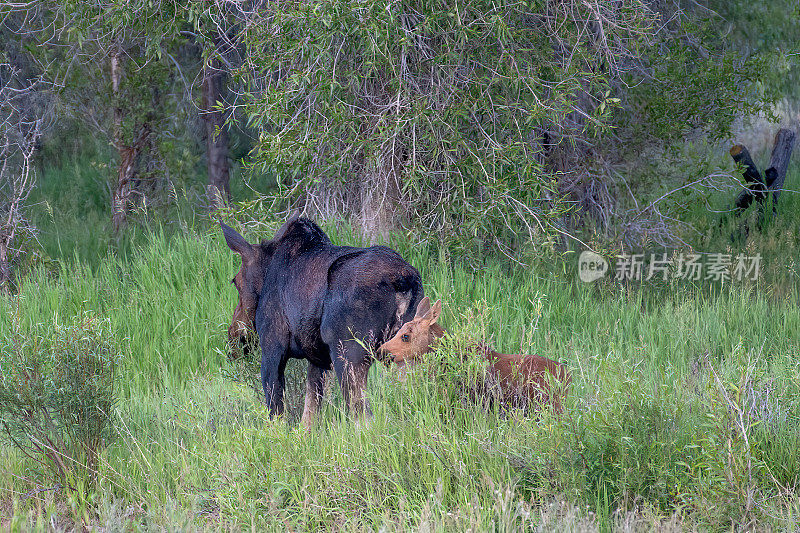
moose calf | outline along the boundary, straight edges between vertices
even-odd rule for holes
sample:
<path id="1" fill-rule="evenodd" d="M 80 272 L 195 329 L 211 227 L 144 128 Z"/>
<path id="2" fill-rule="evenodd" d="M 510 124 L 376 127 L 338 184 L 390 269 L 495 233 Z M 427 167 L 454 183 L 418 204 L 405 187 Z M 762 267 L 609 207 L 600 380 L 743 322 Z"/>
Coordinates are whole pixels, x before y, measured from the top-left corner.
<path id="1" fill-rule="evenodd" d="M 482 345 L 473 349 L 488 363 L 486 382 L 483 387 L 493 393 L 506 405 L 525 406 L 552 405 L 554 411 L 558 413 L 562 411 L 561 403 L 572 380 L 570 372 L 563 364 L 537 355 L 501 354 Z M 402 373 L 421 360 L 422 356 L 432 351 L 436 342 L 445 332 L 437 322 L 441 312 L 441 300 L 431 306 L 429 298 L 425 296 L 419 303 L 414 319 L 404 324 L 395 336 L 380 346 L 379 353 L 399 366 Z"/>

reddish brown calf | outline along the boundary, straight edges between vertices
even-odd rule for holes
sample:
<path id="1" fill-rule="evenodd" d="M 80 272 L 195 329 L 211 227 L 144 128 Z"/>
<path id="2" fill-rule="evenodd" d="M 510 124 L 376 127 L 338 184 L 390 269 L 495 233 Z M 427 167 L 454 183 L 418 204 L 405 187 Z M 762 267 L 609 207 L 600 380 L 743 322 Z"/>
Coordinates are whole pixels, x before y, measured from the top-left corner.
<path id="1" fill-rule="evenodd" d="M 551 404 L 555 412 L 562 412 L 562 403 L 572 379 L 570 371 L 561 363 L 536 355 L 502 354 L 483 346 L 474 348 L 488 364 L 484 386 L 484 390 L 499 398 L 505 404 L 518 406 Z M 425 296 L 418 306 L 414 319 L 404 324 L 393 338 L 381 345 L 379 352 L 400 366 L 402 373 L 421 360 L 422 356 L 434 349 L 436 341 L 446 333 L 437 322 L 441 312 L 441 302 L 437 301 L 431 308 L 429 299 Z"/>

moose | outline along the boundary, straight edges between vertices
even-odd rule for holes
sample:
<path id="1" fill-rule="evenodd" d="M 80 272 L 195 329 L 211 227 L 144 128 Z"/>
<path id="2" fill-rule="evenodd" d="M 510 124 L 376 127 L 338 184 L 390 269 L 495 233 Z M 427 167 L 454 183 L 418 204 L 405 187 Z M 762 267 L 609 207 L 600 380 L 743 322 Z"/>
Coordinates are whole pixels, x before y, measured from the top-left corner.
<path id="1" fill-rule="evenodd" d="M 320 227 L 309 219 L 293 216 L 280 227 L 272 239 L 253 245 L 233 229 L 221 222 L 226 245 L 241 256 L 242 264 L 232 281 L 240 295 L 228 332 L 230 344 L 254 345 L 254 331 L 261 347 L 261 381 L 271 416 L 281 415 L 284 410 L 285 367 L 289 358 L 307 359 L 308 363 L 305 403 L 301 423 L 307 427 L 312 425 L 323 395 L 324 371 L 334 368 L 347 406 L 353 416 L 360 417 L 367 409 L 365 389 L 373 351 L 410 319 L 424 294 L 419 273 L 395 251 L 383 246 L 364 248 L 334 245 Z"/>
<path id="2" fill-rule="evenodd" d="M 481 384 L 481 388 L 500 400 L 502 404 L 526 407 L 530 405 L 536 406 L 551 405 L 556 413 L 562 412 L 562 401 L 572 380 L 570 371 L 563 364 L 537 355 L 502 354 L 481 345 L 472 348 L 487 362 L 485 383 Z M 441 299 L 431 306 L 429 297 L 424 297 L 419 303 L 414 318 L 401 326 L 393 337 L 380 346 L 379 352 L 385 359 L 398 365 L 403 375 L 410 368 L 421 361 L 422 357 L 435 349 L 436 342 L 445 335 L 445 331 L 438 323 L 441 311 Z"/>

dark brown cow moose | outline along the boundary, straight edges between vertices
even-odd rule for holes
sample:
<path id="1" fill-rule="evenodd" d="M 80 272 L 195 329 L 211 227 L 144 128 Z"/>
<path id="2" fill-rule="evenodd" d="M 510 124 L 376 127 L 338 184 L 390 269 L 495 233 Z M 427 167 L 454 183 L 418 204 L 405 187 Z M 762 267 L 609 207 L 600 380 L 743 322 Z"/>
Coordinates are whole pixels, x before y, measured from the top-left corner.
<path id="1" fill-rule="evenodd" d="M 242 267 L 232 280 L 240 294 L 229 331 L 230 343 L 247 343 L 256 331 L 261 347 L 261 378 L 267 403 L 272 415 L 282 414 L 284 406 L 284 369 L 289 358 L 301 358 L 309 361 L 303 423 L 310 426 L 318 409 L 323 390 L 323 372 L 332 367 L 336 373 L 350 411 L 357 416 L 363 413 L 366 403 L 364 395 L 368 371 L 372 361 L 370 351 L 392 336 L 403 323 L 413 318 L 415 309 L 424 295 L 419 273 L 393 250 L 380 246 L 365 248 L 334 246 L 320 227 L 309 219 L 292 217 L 277 232 L 274 239 L 251 245 L 231 227 L 221 224 L 227 245 L 242 257 Z"/>
<path id="2" fill-rule="evenodd" d="M 474 351 L 487 362 L 486 382 L 481 385 L 480 389 L 498 399 L 505 405 L 525 407 L 551 405 L 556 413 L 562 412 L 562 401 L 572 380 L 569 370 L 561 363 L 536 355 L 502 354 L 481 345 L 473 347 Z M 434 350 L 436 341 L 446 333 L 437 323 L 441 310 L 440 300 L 432 306 L 426 296 L 419 304 L 414 319 L 404 324 L 391 339 L 380 346 L 379 352 L 398 365 L 403 373 L 410 367 L 418 363 L 425 354 Z"/>

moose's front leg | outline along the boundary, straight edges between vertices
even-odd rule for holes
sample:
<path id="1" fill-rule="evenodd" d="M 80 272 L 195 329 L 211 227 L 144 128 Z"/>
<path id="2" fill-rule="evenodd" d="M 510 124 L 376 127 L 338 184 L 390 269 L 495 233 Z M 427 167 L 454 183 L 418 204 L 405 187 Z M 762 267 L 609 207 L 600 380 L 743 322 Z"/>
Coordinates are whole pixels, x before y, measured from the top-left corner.
<path id="1" fill-rule="evenodd" d="M 261 379 L 265 397 L 266 403 L 270 411 L 270 416 L 273 417 L 282 415 L 284 411 L 285 368 L 288 357 L 288 352 L 286 344 L 274 341 L 266 343 L 262 339 Z"/>

